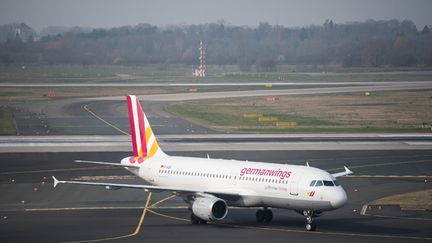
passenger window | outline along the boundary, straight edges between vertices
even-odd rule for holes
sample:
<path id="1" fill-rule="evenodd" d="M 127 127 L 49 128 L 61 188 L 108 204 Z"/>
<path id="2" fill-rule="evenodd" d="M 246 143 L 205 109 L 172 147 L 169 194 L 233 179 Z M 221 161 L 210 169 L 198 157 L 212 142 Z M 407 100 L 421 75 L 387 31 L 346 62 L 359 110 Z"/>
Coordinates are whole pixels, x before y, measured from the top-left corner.
<path id="1" fill-rule="evenodd" d="M 323 182 L 320 180 L 318 180 L 315 185 L 316 187 L 323 186 Z"/>
<path id="2" fill-rule="evenodd" d="M 324 181 L 324 186 L 334 186 L 333 182 L 332 181 L 328 181 L 324 180 L 323 183 Z"/>
<path id="3" fill-rule="evenodd" d="M 315 184 L 316 180 L 314 180 L 310 183 L 310 187 L 313 187 Z"/>

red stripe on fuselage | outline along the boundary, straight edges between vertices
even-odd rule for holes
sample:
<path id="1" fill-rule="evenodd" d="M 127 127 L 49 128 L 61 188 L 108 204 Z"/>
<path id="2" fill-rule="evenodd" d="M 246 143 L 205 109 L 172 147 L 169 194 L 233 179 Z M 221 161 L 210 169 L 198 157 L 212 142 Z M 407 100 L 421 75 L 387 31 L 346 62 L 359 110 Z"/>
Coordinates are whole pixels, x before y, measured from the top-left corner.
<path id="1" fill-rule="evenodd" d="M 138 156 L 138 150 L 136 142 L 135 128 L 133 114 L 132 104 L 131 97 L 129 96 L 127 96 L 128 112 L 129 117 L 130 131 L 132 139 L 133 156 Z"/>

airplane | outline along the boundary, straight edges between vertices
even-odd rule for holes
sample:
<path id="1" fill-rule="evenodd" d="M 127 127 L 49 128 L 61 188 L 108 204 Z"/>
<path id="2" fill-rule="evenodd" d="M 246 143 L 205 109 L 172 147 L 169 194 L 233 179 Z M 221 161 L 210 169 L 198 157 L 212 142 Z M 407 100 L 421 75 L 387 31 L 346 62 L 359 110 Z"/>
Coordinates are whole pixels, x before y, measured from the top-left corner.
<path id="1" fill-rule="evenodd" d="M 354 173 L 344 166 L 345 171 L 331 174 L 321 169 L 312 167 L 308 163 L 304 166 L 296 165 L 219 159 L 190 157 L 170 156 L 164 153 L 160 147 L 137 97 L 133 95 L 127 95 L 127 100 L 133 155 L 122 159 L 120 163 L 76 160 L 75 162 L 108 165 L 122 167 L 146 181 L 152 185 L 104 183 L 81 181 L 63 181 L 53 177 L 55 187 L 59 184 L 73 184 L 102 186 L 108 189 L 133 188 L 156 192 L 171 192 L 181 197 L 189 206 L 191 213 L 190 219 L 192 224 L 205 224 L 210 221 L 219 221 L 224 219 L 227 215 L 229 207 L 259 207 L 255 214 L 257 222 L 270 222 L 273 218 L 273 214 L 270 208 L 280 208 L 294 210 L 306 217 L 306 231 L 313 231 L 317 228 L 313 218 L 321 216 L 324 211 L 335 210 L 345 205 L 348 197 L 336 178 Z"/>

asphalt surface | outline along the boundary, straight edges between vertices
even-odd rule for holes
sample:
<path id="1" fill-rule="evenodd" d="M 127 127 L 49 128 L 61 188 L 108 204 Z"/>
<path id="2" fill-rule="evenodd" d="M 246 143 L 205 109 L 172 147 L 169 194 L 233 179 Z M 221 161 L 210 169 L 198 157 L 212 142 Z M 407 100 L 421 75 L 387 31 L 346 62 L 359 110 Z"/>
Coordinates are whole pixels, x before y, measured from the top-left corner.
<path id="1" fill-rule="evenodd" d="M 304 135 L 300 134 L 294 135 L 272 134 L 195 134 L 191 135 L 179 134 L 174 135 L 158 135 L 158 142 L 165 151 L 219 151 L 236 150 L 240 151 L 245 150 L 257 151 L 278 150 L 284 151 L 293 150 L 432 150 L 432 136 L 427 134 L 422 135 L 418 134 L 398 134 L 386 135 L 380 134 L 350 135 L 330 135 L 310 134 Z M 131 141 L 130 136 L 124 135 L 90 135 L 60 136 L 8 136 L 0 137 L 0 153 L 22 152 L 100 152 L 109 151 L 128 152 L 131 148 Z"/>
<path id="2" fill-rule="evenodd" d="M 333 172 L 341 171 L 344 165 L 363 177 L 340 178 L 349 198 L 349 202 L 344 208 L 326 213 L 316 220 L 318 227 L 317 232 L 305 232 L 303 216 L 288 210 L 274 210 L 274 221 L 269 224 L 257 224 L 254 217 L 255 209 L 231 209 L 227 218 L 223 221 L 203 226 L 193 226 L 188 222 L 189 214 L 183 201 L 166 193 L 154 193 L 150 196 L 144 191 L 128 189 L 112 190 L 87 186 L 63 185 L 53 189 L 51 175 L 60 179 L 85 180 L 130 183 L 146 183 L 123 169 L 74 163 L 74 159 L 116 162 L 129 155 L 130 151 L 113 152 L 109 146 L 98 152 L 58 152 L 53 149 L 46 152 L 0 152 L 0 242 L 159 242 L 193 242 L 197 241 L 212 242 L 348 242 L 408 242 L 432 240 L 432 217 L 430 212 L 403 210 L 392 207 L 373 208 L 363 207 L 370 201 L 386 196 L 431 188 L 430 181 L 424 181 L 423 176 L 431 176 L 432 166 L 432 149 L 403 149 L 397 147 L 387 150 L 362 149 L 357 143 L 365 142 L 377 146 L 384 138 L 348 140 L 342 143 L 355 143 L 356 150 L 342 150 L 334 146 L 332 150 L 304 149 L 304 142 L 314 143 L 315 138 L 278 138 L 275 143 L 292 143 L 298 145 L 291 150 L 259 151 L 251 145 L 266 142 L 264 138 L 257 138 L 252 142 L 236 149 L 187 149 L 168 152 L 173 155 L 220 158 L 281 163 L 305 164 L 307 160 L 310 165 Z M 129 129 L 124 96 L 98 99 L 63 99 L 41 102 L 7 102 L 3 105 L 13 107 L 19 135 L 119 135 L 125 137 Z M 194 99 L 282 94 L 286 95 L 431 88 L 432 82 L 411 85 L 401 84 L 385 84 L 360 87 L 314 88 L 298 90 L 282 90 L 161 95 L 147 96 L 143 106 L 156 134 L 199 134 L 203 136 L 218 133 L 172 116 L 163 111 L 164 102 Z M 236 138 L 184 137 L 179 140 L 171 137 L 167 142 L 179 142 L 190 145 L 220 143 L 233 144 L 247 142 L 250 138 Z M 386 138 L 386 142 L 411 142 L 430 145 L 430 138 Z M 366 177 L 372 175 L 413 176 L 408 179 L 387 179 Z M 322 138 L 318 143 L 341 143 L 340 139 L 335 141 L 330 138 Z M 146 203 L 149 210 L 143 210 Z"/>
<path id="3" fill-rule="evenodd" d="M 326 213 L 316 220 L 319 229 L 314 233 L 304 231 L 304 218 L 297 213 L 287 210 L 274 210 L 274 221 L 269 224 L 260 224 L 255 222 L 253 209 L 231 209 L 226 220 L 204 226 L 192 226 L 188 221 L 189 213 L 181 199 L 171 198 L 152 207 L 147 211 L 137 234 L 126 236 L 136 232 L 148 194 L 142 191 L 129 189 L 111 190 L 86 186 L 62 185 L 56 188 L 52 187 L 52 174 L 60 179 L 89 180 L 129 183 L 145 183 L 122 169 L 73 163 L 73 159 L 93 160 L 117 162 L 129 153 L 100 152 L 96 153 L 1 153 L 0 183 L 0 242 L 53 242 L 101 240 L 114 237 L 113 241 L 122 242 L 188 242 L 202 240 L 213 242 L 261 242 L 269 239 L 273 242 L 292 241 L 312 242 L 321 241 L 344 242 L 348 241 L 361 242 L 368 240 L 375 242 L 400 242 L 432 240 L 432 216 L 430 212 L 413 212 L 383 207 L 378 213 L 372 210 L 365 215 L 360 214 L 363 205 L 372 200 L 394 194 L 431 188 L 431 184 L 422 180 L 399 180 L 356 178 L 340 178 L 350 200 L 344 208 Z M 389 175 L 429 175 L 432 170 L 432 150 L 398 150 L 382 151 L 213 151 L 191 152 L 172 152 L 170 154 L 201 157 L 226 158 L 282 163 L 303 164 L 308 161 L 310 165 L 327 170 L 332 173 L 342 170 L 342 166 L 346 165 L 358 175 L 378 174 Z M 171 195 L 166 193 L 153 193 L 148 206 Z"/>
<path id="4" fill-rule="evenodd" d="M 32 135 L 92 135 L 96 134 L 101 135 L 116 135 L 123 134 L 121 131 L 129 132 L 129 121 L 127 115 L 127 106 L 124 98 L 120 101 L 92 101 L 80 99 L 69 99 L 50 101 L 52 100 L 32 102 L 5 102 L 6 105 L 12 108 L 16 124 L 17 133 L 21 136 Z M 150 101 L 142 104 L 148 118 L 153 125 L 152 128 L 156 134 L 198 134 L 219 133 L 219 132 L 197 125 L 180 118 L 171 115 L 163 110 L 164 102 L 152 102 Z M 110 124 L 114 125 L 121 130 L 114 129 Z"/>
<path id="5" fill-rule="evenodd" d="M 138 98 L 143 101 L 178 101 L 193 100 L 225 98 L 244 97 L 264 96 L 273 95 L 300 95 L 321 94 L 342 93 L 357 92 L 384 91 L 407 90 L 415 90 L 432 89 L 432 82 L 427 81 L 425 82 L 393 82 L 382 84 L 378 83 L 373 85 L 355 86 L 345 86 L 318 88 L 286 89 L 253 90 L 245 91 L 208 92 L 185 93 L 167 94 L 156 94 L 141 96 Z M 123 100 L 125 97 L 102 97 L 100 98 L 92 98 L 89 100 Z M 362 85 L 360 81 L 358 85 Z"/>

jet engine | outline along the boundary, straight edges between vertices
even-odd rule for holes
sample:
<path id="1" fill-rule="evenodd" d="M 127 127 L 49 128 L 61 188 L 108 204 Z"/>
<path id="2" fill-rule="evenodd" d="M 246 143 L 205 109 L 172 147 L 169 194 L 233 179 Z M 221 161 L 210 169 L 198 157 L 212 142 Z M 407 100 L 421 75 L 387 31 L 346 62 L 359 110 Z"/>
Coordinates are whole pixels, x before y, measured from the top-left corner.
<path id="1" fill-rule="evenodd" d="M 225 201 L 219 198 L 215 197 L 200 197 L 196 198 L 192 205 L 192 212 L 199 218 L 206 221 L 216 221 L 224 219 L 227 214 L 228 210 L 228 207 Z"/>

